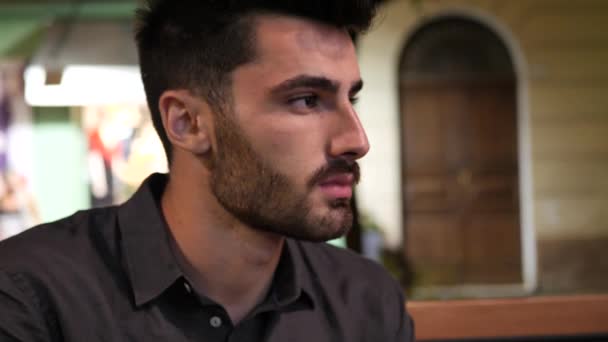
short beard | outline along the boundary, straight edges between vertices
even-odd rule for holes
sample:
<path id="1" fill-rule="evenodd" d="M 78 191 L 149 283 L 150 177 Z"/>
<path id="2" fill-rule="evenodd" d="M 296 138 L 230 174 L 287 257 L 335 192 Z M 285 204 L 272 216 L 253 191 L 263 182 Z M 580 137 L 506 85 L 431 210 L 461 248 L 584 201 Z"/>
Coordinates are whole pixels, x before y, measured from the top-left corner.
<path id="1" fill-rule="evenodd" d="M 355 175 L 355 180 L 359 179 L 359 170 L 357 165 L 350 165 L 345 161 L 340 161 L 318 170 L 311 178 L 304 193 L 298 193 L 290 180 L 270 166 L 252 147 L 240 128 L 229 115 L 218 113 L 216 123 L 217 150 L 215 153 L 211 171 L 211 189 L 220 204 L 242 223 L 253 228 L 297 239 L 317 242 L 331 240 L 345 235 L 352 226 L 353 218 L 352 208 L 349 200 L 338 199 L 329 203 L 330 212 L 318 217 L 313 216 L 311 206 L 308 202 L 309 194 L 320 179 L 330 172 L 349 171 Z"/>

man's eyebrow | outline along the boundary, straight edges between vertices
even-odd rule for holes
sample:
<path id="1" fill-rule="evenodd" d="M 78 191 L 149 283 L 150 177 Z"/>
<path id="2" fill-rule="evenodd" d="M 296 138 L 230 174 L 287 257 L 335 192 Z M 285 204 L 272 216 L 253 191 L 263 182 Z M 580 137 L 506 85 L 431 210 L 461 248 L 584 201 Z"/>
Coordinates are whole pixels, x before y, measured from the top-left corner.
<path id="1" fill-rule="evenodd" d="M 364 84 L 363 80 L 359 79 L 358 81 L 354 82 L 349 91 L 349 94 L 352 95 L 357 94 L 362 89 Z"/>
<path id="2" fill-rule="evenodd" d="M 290 79 L 289 79 L 272 88 L 272 93 L 280 93 L 288 91 L 299 88 L 314 88 L 334 93 L 338 91 L 339 87 L 338 83 L 329 79 L 325 77 L 319 76 L 301 75 Z"/>

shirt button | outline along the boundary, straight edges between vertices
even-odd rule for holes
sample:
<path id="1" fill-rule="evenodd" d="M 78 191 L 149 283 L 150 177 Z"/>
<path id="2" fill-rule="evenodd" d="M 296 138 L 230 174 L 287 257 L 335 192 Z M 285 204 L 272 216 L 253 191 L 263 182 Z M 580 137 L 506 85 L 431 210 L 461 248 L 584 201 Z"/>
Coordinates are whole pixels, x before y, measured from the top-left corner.
<path id="1" fill-rule="evenodd" d="M 191 287 L 188 282 L 184 282 L 184 287 L 187 293 L 191 293 L 192 291 Z"/>
<path id="2" fill-rule="evenodd" d="M 221 327 L 222 323 L 222 319 L 221 318 L 217 316 L 213 316 L 210 320 L 210 324 L 213 328 L 217 328 Z"/>

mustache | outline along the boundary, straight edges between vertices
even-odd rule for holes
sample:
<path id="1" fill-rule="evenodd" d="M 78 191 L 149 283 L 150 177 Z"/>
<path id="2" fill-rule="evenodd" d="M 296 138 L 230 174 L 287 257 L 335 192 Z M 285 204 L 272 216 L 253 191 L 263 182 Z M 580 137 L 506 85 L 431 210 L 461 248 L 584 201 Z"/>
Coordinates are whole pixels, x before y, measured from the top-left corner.
<path id="1" fill-rule="evenodd" d="M 354 183 L 358 185 L 360 178 L 360 170 L 359 166 L 357 162 L 352 162 L 342 159 L 331 160 L 327 165 L 321 167 L 315 172 L 308 182 L 308 187 L 311 188 L 324 179 L 335 174 L 348 173 L 352 174 L 354 178 Z"/>

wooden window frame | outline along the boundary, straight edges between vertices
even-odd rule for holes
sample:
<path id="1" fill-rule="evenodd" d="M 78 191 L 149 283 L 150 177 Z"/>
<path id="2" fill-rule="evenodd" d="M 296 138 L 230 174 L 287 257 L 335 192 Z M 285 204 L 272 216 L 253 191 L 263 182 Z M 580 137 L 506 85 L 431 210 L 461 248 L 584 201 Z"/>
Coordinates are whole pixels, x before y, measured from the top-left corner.
<path id="1" fill-rule="evenodd" d="M 412 301 L 407 304 L 407 308 L 415 322 L 417 341 L 432 340 L 507 338 L 530 337 L 601 335 L 608 336 L 608 295 L 573 295 L 575 296 L 534 297 L 507 299 L 483 300 L 425 301 Z"/>

